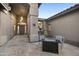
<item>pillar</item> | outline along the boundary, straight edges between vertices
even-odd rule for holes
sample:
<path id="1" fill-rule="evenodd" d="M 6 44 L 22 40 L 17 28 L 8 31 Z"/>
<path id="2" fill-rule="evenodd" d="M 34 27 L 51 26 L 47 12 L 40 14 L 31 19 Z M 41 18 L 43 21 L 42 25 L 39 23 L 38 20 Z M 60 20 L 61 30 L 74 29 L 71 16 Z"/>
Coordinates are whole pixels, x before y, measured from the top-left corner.
<path id="1" fill-rule="evenodd" d="M 29 23 L 30 29 L 29 28 L 30 31 L 30 42 L 33 42 L 38 41 L 38 4 L 36 3 L 31 3 L 30 6 L 30 12 L 29 17 L 30 17 L 29 21 L 30 25 Z"/>

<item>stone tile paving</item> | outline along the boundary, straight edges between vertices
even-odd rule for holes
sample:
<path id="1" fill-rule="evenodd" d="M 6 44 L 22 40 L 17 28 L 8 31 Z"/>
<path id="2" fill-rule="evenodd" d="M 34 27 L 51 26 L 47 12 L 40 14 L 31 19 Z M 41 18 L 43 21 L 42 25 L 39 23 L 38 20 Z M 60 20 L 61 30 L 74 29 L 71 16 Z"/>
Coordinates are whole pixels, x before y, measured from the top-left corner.
<path id="1" fill-rule="evenodd" d="M 0 56 L 61 56 L 58 54 L 50 53 L 46 52 L 43 52 L 41 46 L 42 46 L 40 42 L 32 43 L 28 43 L 28 40 L 26 35 L 16 35 L 14 38 L 9 41 L 7 41 L 9 42 L 1 47 L 0 48 Z M 63 50 L 62 49 L 63 53 L 62 55 L 68 56 L 66 55 L 70 56 L 74 55 L 75 56 L 79 56 L 79 48 L 68 44 L 64 43 Z"/>

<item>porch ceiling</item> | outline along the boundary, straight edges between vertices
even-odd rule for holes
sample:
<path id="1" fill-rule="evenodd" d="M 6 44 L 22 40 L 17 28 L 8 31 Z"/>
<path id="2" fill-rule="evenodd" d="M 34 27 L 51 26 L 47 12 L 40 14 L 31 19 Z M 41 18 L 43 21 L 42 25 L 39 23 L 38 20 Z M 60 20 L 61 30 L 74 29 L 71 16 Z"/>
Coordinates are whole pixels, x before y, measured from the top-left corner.
<path id="1" fill-rule="evenodd" d="M 11 11 L 9 12 L 13 13 L 18 16 L 27 16 L 29 11 L 29 7 L 30 7 L 28 3 L 11 3 L 9 4 L 11 8 Z"/>

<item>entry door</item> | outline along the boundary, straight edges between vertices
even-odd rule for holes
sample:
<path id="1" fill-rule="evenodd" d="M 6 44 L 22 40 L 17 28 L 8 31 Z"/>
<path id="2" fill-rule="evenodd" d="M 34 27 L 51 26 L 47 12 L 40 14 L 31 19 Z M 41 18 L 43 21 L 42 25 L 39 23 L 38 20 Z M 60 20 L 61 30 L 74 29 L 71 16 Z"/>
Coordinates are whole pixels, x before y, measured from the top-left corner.
<path id="1" fill-rule="evenodd" d="M 19 32 L 21 35 L 25 34 L 25 25 L 19 25 Z"/>

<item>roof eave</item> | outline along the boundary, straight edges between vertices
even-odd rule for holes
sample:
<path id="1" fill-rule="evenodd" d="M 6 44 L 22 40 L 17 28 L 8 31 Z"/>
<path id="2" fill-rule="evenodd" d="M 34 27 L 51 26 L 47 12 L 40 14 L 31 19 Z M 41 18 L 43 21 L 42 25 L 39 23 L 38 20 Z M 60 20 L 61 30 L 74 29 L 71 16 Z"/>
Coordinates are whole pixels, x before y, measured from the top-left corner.
<path id="1" fill-rule="evenodd" d="M 41 3 L 38 3 L 38 9 L 40 7 Z"/>
<path id="2" fill-rule="evenodd" d="M 66 14 L 79 8 L 79 4 L 78 4 L 74 6 L 61 12 L 53 16 L 48 18 L 48 20 L 50 20 L 61 16 Z"/>

